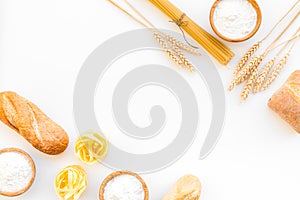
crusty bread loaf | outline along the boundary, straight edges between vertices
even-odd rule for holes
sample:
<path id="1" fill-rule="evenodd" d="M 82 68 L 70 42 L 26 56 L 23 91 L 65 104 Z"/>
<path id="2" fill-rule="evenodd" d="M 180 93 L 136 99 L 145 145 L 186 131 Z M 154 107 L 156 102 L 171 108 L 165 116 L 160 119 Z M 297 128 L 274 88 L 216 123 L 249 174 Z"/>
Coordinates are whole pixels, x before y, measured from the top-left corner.
<path id="1" fill-rule="evenodd" d="M 277 113 L 287 122 L 299 133 L 300 133 L 300 70 L 296 70 L 298 71 L 293 72 L 286 82 L 285 83 L 271 98 L 268 103 L 268 106 Z"/>
<path id="2" fill-rule="evenodd" d="M 58 125 L 54 122 L 48 117 L 35 105 L 17 94 L 13 92 L 2 92 L 0 95 L 0 119 L 3 123 L 7 125 L 17 132 L 22 136 L 29 142 L 38 150 L 47 154 L 54 155 L 62 153 L 68 146 L 69 140 L 67 133 Z"/>
<path id="3" fill-rule="evenodd" d="M 201 193 L 202 187 L 200 182 L 198 178 L 192 175 L 185 175 L 178 180 L 169 192 L 168 192 L 166 196 L 164 196 L 162 200 L 199 200 Z"/>

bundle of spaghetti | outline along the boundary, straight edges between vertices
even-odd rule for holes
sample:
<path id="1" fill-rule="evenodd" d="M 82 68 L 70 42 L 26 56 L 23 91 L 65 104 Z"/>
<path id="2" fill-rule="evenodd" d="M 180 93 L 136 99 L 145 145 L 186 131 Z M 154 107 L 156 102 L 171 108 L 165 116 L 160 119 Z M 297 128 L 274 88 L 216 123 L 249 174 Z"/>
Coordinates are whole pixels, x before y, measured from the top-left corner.
<path id="1" fill-rule="evenodd" d="M 182 52 L 181 50 L 183 50 L 189 53 L 196 55 L 201 55 L 200 51 L 196 51 L 197 47 L 192 46 L 186 39 L 186 38 L 183 32 L 183 34 L 184 38 L 187 43 L 188 44 L 185 44 L 176 39 L 170 35 L 164 33 L 157 29 L 157 27 L 149 20 L 132 4 L 127 0 L 123 0 L 132 10 L 137 16 L 135 16 L 116 2 L 112 0 L 108 0 L 108 3 L 109 2 L 121 11 L 127 15 L 138 23 L 146 28 L 150 29 L 153 33 L 153 37 L 155 38 L 158 43 L 167 54 L 170 59 L 174 62 L 179 65 L 179 66 L 189 70 L 190 72 L 194 72 L 194 67 L 185 56 Z"/>
<path id="2" fill-rule="evenodd" d="M 184 30 L 194 39 L 209 53 L 221 63 L 221 64 L 226 65 L 231 59 L 234 55 L 234 53 L 227 47 L 211 35 L 198 25 L 190 18 L 187 16 L 175 6 L 170 2 L 167 0 L 149 0 L 150 2 L 158 8 L 171 19 L 175 22 L 177 22 L 181 23 L 180 29 L 181 28 Z M 182 18 L 183 22 L 178 21 Z"/>

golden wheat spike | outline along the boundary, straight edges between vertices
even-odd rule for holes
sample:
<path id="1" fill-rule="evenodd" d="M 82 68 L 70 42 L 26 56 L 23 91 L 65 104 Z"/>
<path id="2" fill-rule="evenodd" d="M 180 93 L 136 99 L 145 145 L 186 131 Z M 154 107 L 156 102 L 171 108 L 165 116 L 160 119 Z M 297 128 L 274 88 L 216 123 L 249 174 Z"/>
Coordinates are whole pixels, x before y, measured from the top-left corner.
<path id="1" fill-rule="evenodd" d="M 275 68 L 272 72 L 271 74 L 264 85 L 262 86 L 261 91 L 263 91 L 267 89 L 275 80 L 278 76 L 283 67 L 285 66 L 287 62 L 290 55 L 290 53 L 286 53 L 282 58 L 283 59 L 280 59 Z"/>
<path id="2" fill-rule="evenodd" d="M 201 53 L 197 50 L 181 42 L 170 35 L 166 34 L 164 34 L 165 39 L 172 44 L 183 50 L 184 50 L 192 54 L 197 55 L 201 55 Z"/>
<path id="3" fill-rule="evenodd" d="M 189 61 L 184 55 L 181 51 L 180 48 L 173 43 L 170 44 L 170 45 L 175 53 L 183 63 L 183 64 L 187 70 L 188 69 L 191 73 L 192 72 L 194 71 L 194 67 L 193 66 Z"/>
<path id="4" fill-rule="evenodd" d="M 258 75 L 258 66 L 257 64 L 254 68 L 252 73 L 247 82 L 240 95 L 241 100 L 244 101 L 247 99 L 252 88 Z"/>
<path id="5" fill-rule="evenodd" d="M 264 66 L 259 74 L 257 79 L 254 85 L 252 92 L 254 94 L 260 91 L 260 89 L 262 85 L 265 81 L 270 71 L 273 67 L 275 63 L 276 59 L 276 57 L 275 57 L 272 59 Z"/>
<path id="6" fill-rule="evenodd" d="M 168 47 L 164 40 L 162 38 L 158 33 L 153 33 L 153 35 L 157 42 L 161 45 L 163 49 L 172 60 L 174 62 L 180 66 L 182 66 L 183 62 L 183 61 L 176 56 Z"/>
<path id="7" fill-rule="evenodd" d="M 228 89 L 230 91 L 237 85 L 241 84 L 244 81 L 251 75 L 256 66 L 258 67 L 259 66 L 263 59 L 263 55 L 259 55 L 257 56 L 256 56 L 240 71 L 231 83 Z"/>
<path id="8" fill-rule="evenodd" d="M 237 75 L 239 71 L 243 68 L 249 59 L 258 49 L 261 45 L 261 41 L 256 43 L 244 54 L 244 55 L 236 67 L 234 73 L 234 75 Z"/>

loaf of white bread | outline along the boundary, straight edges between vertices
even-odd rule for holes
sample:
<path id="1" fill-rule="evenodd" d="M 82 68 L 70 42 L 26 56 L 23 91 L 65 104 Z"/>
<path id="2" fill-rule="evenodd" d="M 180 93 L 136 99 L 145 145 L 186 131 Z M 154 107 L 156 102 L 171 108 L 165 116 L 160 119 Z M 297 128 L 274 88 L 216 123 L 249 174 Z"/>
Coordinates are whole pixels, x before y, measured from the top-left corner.
<path id="1" fill-rule="evenodd" d="M 20 96 L 14 92 L 0 92 L 0 120 L 5 124 L 14 130 L 26 139 L 33 146 L 37 149 L 42 152 L 50 155 L 54 155 L 62 153 L 67 147 L 69 142 L 69 139 L 67 134 L 62 127 L 61 127 L 53 121 L 39 109 L 36 105 L 24 98 Z M 0 134 L 0 137 L 6 137 Z"/>
<path id="2" fill-rule="evenodd" d="M 300 133 L 300 70 L 296 70 L 298 71 L 293 72 L 285 83 L 270 99 L 268 103 L 268 106 L 273 110 L 292 127 L 299 133 Z"/>

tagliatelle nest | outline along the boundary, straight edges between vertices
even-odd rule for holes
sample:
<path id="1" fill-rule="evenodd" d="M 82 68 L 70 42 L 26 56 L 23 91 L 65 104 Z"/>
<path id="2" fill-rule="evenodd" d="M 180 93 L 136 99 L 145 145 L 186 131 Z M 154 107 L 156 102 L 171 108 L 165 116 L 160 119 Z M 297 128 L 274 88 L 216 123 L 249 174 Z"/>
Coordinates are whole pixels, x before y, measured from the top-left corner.
<path id="1" fill-rule="evenodd" d="M 106 157 L 108 148 L 108 142 L 105 137 L 104 135 L 99 135 L 98 133 L 91 131 L 90 131 L 83 133 L 77 140 L 75 146 L 75 153 L 78 159 L 83 162 L 87 164 L 91 164 L 102 160 Z"/>
<path id="2" fill-rule="evenodd" d="M 83 168 L 79 166 L 75 165 L 71 166 L 69 166 L 60 171 L 58 175 L 56 176 L 55 185 L 56 192 L 60 198 L 60 199 L 65 200 L 78 200 L 79 198 L 85 190 L 88 184 L 87 175 Z"/>

